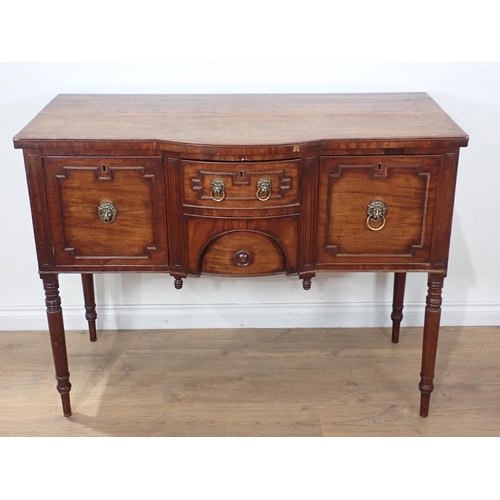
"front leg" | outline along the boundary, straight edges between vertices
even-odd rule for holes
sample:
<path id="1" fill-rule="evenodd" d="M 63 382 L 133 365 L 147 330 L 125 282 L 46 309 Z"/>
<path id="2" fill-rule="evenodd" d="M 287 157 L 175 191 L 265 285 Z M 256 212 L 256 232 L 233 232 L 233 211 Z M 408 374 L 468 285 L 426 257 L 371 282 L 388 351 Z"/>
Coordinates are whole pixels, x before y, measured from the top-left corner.
<path id="1" fill-rule="evenodd" d="M 428 280 L 428 293 L 426 301 L 425 317 L 424 324 L 422 357 L 421 380 L 419 386 L 421 393 L 420 416 L 424 417 L 428 416 L 430 397 L 434 387 L 433 382 L 437 349 L 440 322 L 442 298 L 442 290 L 445 275 L 439 274 L 435 274 L 429 273 Z"/>
<path id="2" fill-rule="evenodd" d="M 64 416 L 68 417 L 71 416 L 70 394 L 71 386 L 69 379 L 69 373 L 63 319 L 59 289 L 58 274 L 41 275 L 45 292 L 45 299 L 47 316 L 55 369 L 57 382 L 57 389 L 61 396 Z"/>

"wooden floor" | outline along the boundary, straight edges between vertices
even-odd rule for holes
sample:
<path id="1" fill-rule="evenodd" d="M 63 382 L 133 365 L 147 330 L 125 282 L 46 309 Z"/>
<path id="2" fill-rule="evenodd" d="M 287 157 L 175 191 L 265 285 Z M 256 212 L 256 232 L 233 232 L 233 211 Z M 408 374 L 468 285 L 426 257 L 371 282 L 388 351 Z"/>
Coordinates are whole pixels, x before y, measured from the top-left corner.
<path id="1" fill-rule="evenodd" d="M 500 436 L 500 327 L 442 327 L 441 332 L 434 391 L 428 418 L 418 417 L 421 328 L 402 328 L 400 344 L 391 344 L 389 329 L 288 329 L 100 331 L 96 343 L 89 343 L 87 331 L 67 331 L 67 343 L 71 376 L 73 416 L 64 419 L 56 388 L 49 340 L 47 332 L 0 332 L 0 436 Z"/>

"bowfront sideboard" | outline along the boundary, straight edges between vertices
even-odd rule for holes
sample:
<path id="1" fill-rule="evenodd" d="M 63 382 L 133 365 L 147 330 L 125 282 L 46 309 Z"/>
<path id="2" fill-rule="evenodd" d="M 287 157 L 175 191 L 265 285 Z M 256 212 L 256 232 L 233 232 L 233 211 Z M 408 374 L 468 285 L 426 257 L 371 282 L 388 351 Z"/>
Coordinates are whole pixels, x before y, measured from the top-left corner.
<path id="1" fill-rule="evenodd" d="M 180 289 L 186 277 L 205 274 L 231 276 L 296 275 L 308 291 L 317 272 L 394 272 L 393 343 L 398 341 L 407 272 L 428 272 L 428 292 L 424 315 L 420 416 L 427 416 L 433 383 L 440 319 L 442 286 L 447 267 L 459 149 L 468 145 L 468 137 L 426 93 L 392 94 L 206 95 L 58 95 L 14 138 L 14 147 L 23 149 L 39 268 L 45 292 L 48 322 L 57 382 L 65 417 L 71 415 L 69 374 L 58 280 L 58 273 L 79 273 L 82 277 L 85 305 L 91 340 L 96 341 L 93 273 L 162 272 L 172 275 L 175 288 Z"/>

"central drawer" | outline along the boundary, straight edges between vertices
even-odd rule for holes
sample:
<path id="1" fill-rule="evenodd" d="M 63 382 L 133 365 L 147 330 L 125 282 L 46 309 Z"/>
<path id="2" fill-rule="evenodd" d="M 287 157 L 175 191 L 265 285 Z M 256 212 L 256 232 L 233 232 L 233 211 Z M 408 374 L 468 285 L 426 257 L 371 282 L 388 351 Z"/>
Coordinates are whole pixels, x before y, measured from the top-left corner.
<path id="1" fill-rule="evenodd" d="M 299 186 L 301 159 L 252 162 L 217 162 L 189 160 L 182 160 L 183 184 L 183 208 L 204 208 L 226 210 L 246 210 L 282 208 L 299 206 Z"/>
<path id="2" fill-rule="evenodd" d="M 254 276 L 278 274 L 282 273 L 293 274 L 297 272 L 298 252 L 298 223 L 299 215 L 280 217 L 271 217 L 260 219 L 238 218 L 209 218 L 194 216 L 186 216 L 187 256 L 188 273 L 192 275 L 208 274 L 230 276 Z"/>
<path id="3" fill-rule="evenodd" d="M 300 214 L 300 193 L 301 159 L 291 159 L 256 161 L 206 161 L 191 159 L 181 160 L 183 208 L 187 250 L 187 272 L 192 275 L 208 274 L 231 276 L 248 276 L 269 275 L 283 273 L 292 274 L 297 272 L 298 258 L 298 233 Z"/>

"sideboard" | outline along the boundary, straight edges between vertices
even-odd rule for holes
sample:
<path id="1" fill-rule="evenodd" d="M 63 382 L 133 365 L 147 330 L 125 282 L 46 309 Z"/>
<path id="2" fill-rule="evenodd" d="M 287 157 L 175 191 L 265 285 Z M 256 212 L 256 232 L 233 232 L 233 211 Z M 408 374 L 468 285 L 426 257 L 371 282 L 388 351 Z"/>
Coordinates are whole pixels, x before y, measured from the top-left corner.
<path id="1" fill-rule="evenodd" d="M 428 290 L 424 318 L 422 360 L 419 388 L 421 392 L 420 416 L 427 417 L 433 385 L 441 309 L 441 293 L 447 268 L 459 150 L 469 144 L 466 133 L 425 93 L 387 94 L 159 95 L 58 95 L 14 139 L 14 147 L 23 149 L 39 270 L 45 291 L 47 316 L 57 382 L 65 417 L 71 415 L 69 373 L 58 279 L 58 273 L 81 273 L 85 307 L 91 341 L 97 340 L 93 273 L 170 273 L 176 289 L 181 289 L 185 277 L 202 275 L 229 276 L 296 275 L 308 291 L 317 272 L 394 272 L 394 286 L 392 342 L 398 342 L 407 272 L 428 272 Z"/>

